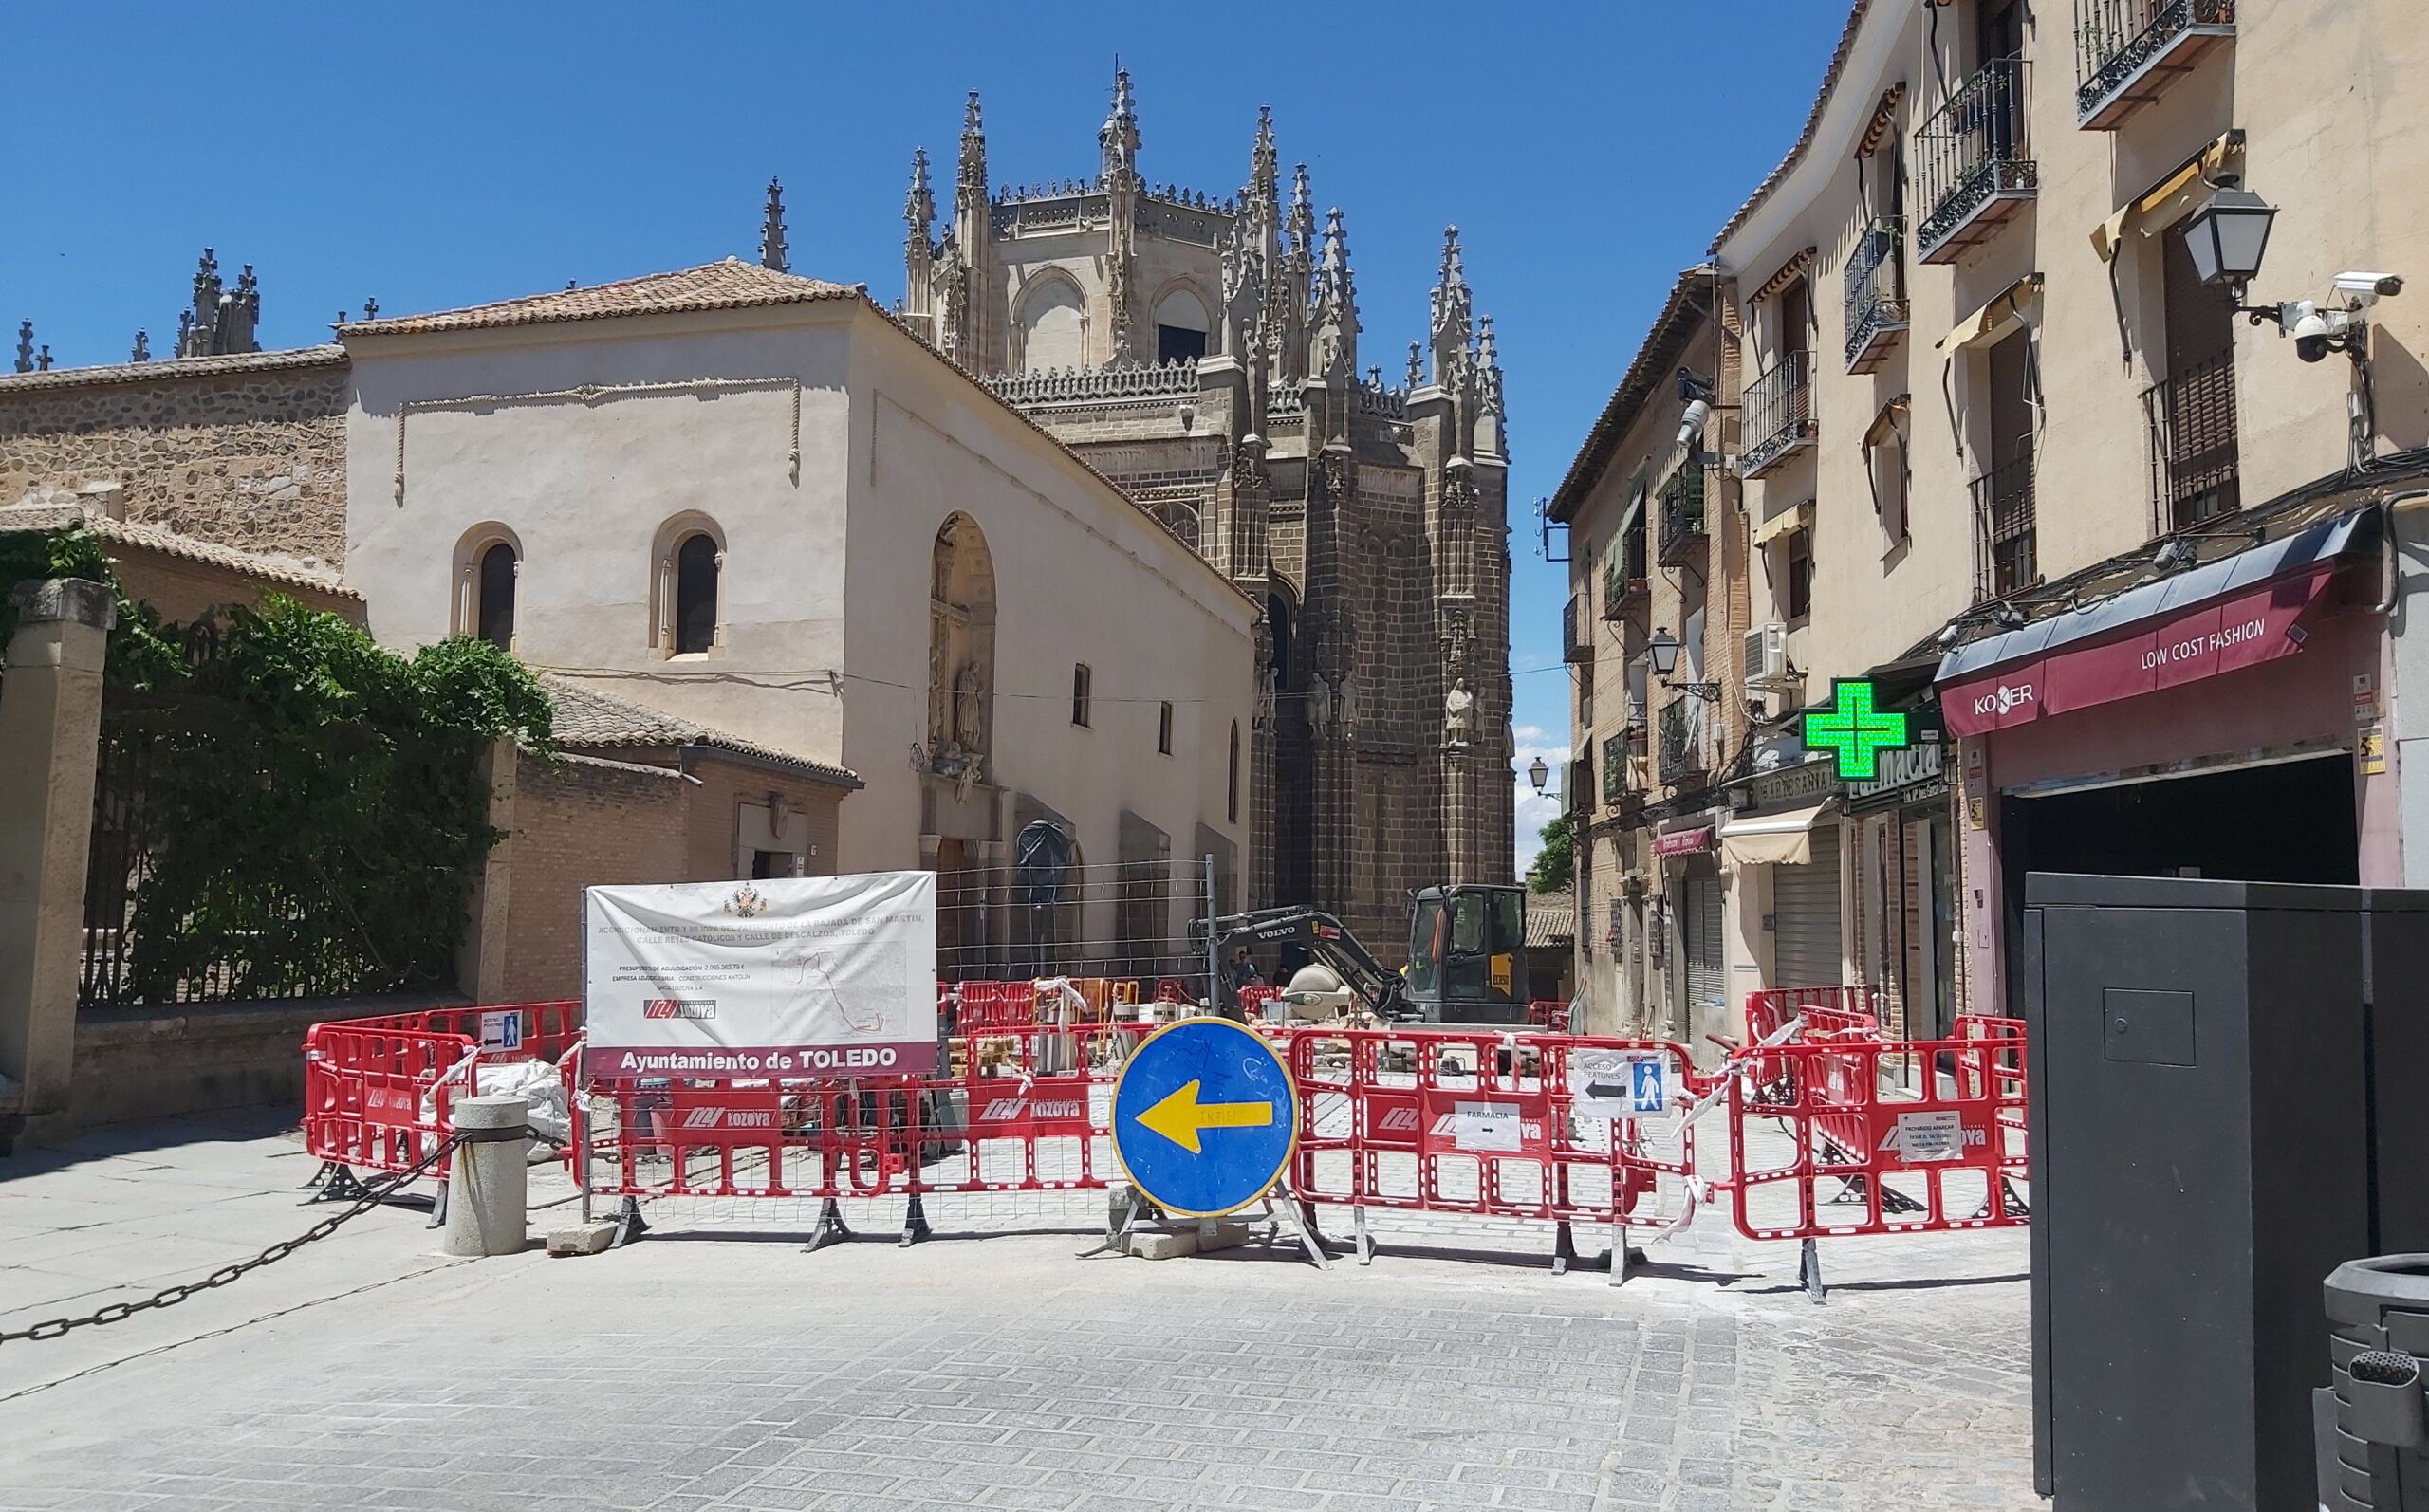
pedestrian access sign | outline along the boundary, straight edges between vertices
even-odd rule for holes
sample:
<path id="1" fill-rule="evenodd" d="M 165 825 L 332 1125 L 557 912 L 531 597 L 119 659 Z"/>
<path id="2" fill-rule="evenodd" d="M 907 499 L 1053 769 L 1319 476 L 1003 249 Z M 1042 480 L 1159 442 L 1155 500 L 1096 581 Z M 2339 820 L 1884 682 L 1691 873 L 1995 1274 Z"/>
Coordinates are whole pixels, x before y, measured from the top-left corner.
<path id="1" fill-rule="evenodd" d="M 1193 1018 L 1158 1029 L 1133 1049 L 1115 1086 L 1111 1122 L 1113 1150 L 1134 1187 L 1148 1200 L 1169 1212 L 1187 1217 L 1217 1217 L 1257 1201 L 1282 1176 L 1295 1145 L 1298 1099 L 1287 1065 L 1265 1039 L 1225 1018 Z"/>

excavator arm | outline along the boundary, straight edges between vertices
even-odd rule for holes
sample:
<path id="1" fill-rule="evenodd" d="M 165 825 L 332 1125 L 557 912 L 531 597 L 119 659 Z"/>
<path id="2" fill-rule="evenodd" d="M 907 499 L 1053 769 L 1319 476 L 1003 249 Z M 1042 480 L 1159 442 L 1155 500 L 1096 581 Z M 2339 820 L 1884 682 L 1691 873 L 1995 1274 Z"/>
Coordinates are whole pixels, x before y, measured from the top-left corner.
<path id="1" fill-rule="evenodd" d="M 1240 946 L 1268 947 L 1295 944 L 1334 971 L 1362 1005 L 1381 1019 L 1404 1020 L 1418 1016 L 1404 997 L 1401 974 L 1379 962 L 1335 916 L 1309 908 L 1287 907 L 1220 916 L 1214 921 L 1215 954 L 1224 961 Z M 1202 933 L 1204 926 L 1193 923 L 1193 934 Z"/>

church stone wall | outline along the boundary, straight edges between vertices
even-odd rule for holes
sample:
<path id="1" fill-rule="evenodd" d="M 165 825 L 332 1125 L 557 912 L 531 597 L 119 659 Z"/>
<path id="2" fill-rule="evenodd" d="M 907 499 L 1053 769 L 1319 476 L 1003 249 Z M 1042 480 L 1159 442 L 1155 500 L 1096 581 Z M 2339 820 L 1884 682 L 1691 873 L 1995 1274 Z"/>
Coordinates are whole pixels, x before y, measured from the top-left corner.
<path id="1" fill-rule="evenodd" d="M 349 373 L 342 358 L 312 353 L 283 362 L 256 358 L 154 363 L 133 378 L 126 368 L 0 377 L 0 503 L 14 504 L 31 494 L 116 482 L 126 519 L 239 547 L 343 562 L 344 540 L 344 420 Z"/>

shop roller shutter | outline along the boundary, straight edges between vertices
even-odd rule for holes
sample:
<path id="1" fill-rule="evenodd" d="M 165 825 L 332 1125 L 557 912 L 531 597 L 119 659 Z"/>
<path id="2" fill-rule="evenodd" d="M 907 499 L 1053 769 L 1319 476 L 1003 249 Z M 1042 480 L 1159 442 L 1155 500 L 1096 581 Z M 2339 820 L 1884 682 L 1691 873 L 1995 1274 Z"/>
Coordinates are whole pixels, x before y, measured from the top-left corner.
<path id="1" fill-rule="evenodd" d="M 1778 986 L 1833 986 L 1842 983 L 1839 826 L 1819 824 L 1810 832 L 1810 864 L 1771 867 L 1775 966 L 1771 984 Z"/>

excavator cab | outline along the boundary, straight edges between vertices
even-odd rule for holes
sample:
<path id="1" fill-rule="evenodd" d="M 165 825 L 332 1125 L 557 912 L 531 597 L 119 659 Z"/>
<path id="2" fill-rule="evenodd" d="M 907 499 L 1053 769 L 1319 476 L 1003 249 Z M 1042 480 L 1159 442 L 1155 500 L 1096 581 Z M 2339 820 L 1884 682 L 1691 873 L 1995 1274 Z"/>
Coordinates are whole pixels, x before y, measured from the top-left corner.
<path id="1" fill-rule="evenodd" d="M 1525 891 L 1517 886 L 1459 885 L 1421 889 L 1414 896 L 1404 997 L 1423 1023 L 1526 1024 L 1529 1005 L 1524 994 Z"/>

